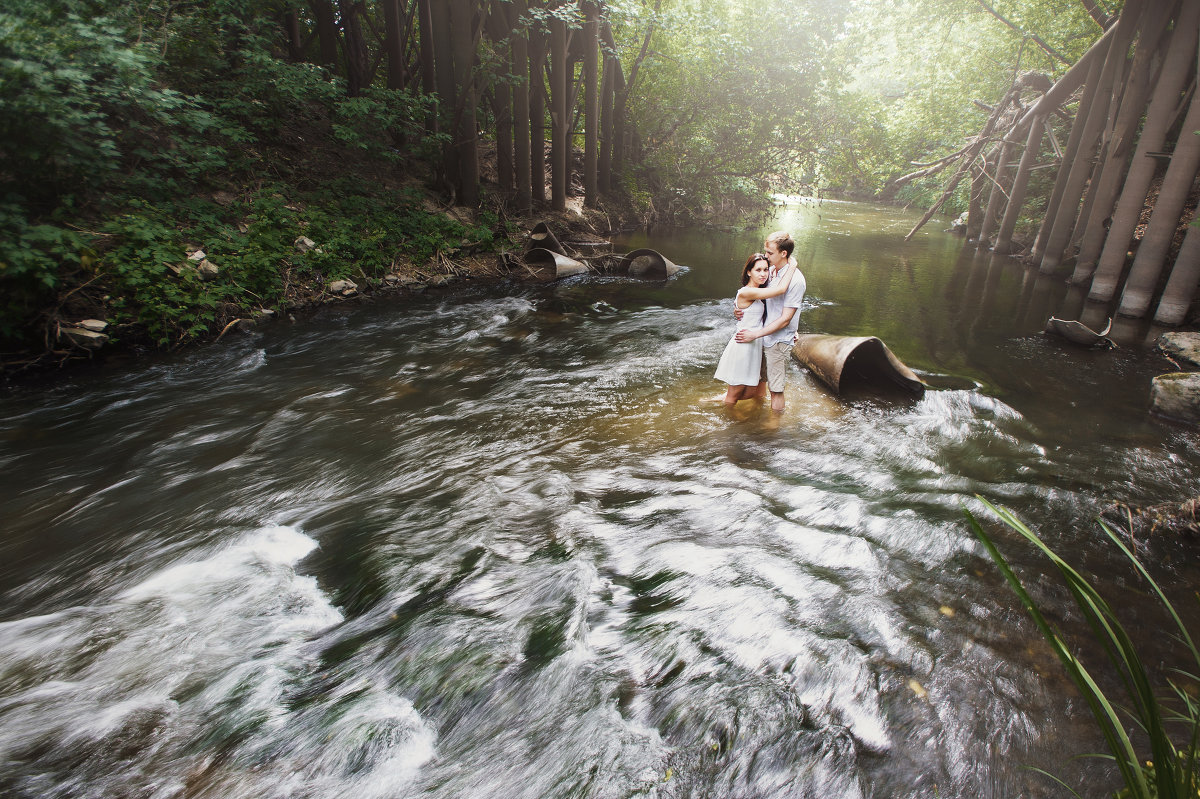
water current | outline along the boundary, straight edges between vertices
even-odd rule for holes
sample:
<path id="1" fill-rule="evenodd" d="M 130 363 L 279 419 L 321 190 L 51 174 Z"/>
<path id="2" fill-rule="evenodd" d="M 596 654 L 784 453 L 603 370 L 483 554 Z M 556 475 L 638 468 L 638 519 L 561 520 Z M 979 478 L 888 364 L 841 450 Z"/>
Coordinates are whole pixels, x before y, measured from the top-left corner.
<path id="1" fill-rule="evenodd" d="M 1158 331 L 1119 319 L 1114 351 L 1077 350 L 1040 333 L 1048 315 L 1105 320 L 1062 282 L 973 250 L 932 226 L 904 244 L 914 213 L 850 203 L 788 205 L 759 229 L 734 233 L 696 230 L 632 237 L 617 247 L 652 246 L 686 268 L 664 283 L 594 275 L 548 284 L 468 284 L 415 297 L 347 306 L 176 356 L 71 375 L 49 388 L 11 390 L 0 402 L 0 794 L 16 797 L 937 797 L 1042 797 L 1066 792 L 1027 766 L 1048 769 L 1092 796 L 1114 787 L 1104 764 L 1073 757 L 1103 749 L 1081 703 L 963 520 L 978 494 L 1015 510 L 1126 608 L 1153 662 L 1168 656 L 1144 589 L 1103 543 L 1093 517 L 1113 502 L 1148 504 L 1200 495 L 1196 434 L 1148 416 L 1150 377 L 1172 368 L 1149 347 Z M 774 228 L 792 229 L 808 286 L 801 331 L 878 336 L 932 387 L 919 399 L 837 398 L 793 364 L 782 416 L 748 402 L 730 411 L 700 402 L 724 389 L 711 374 L 731 330 L 740 263 Z M 1046 566 L 991 521 L 987 523 L 1061 626 L 1080 625 Z M 1195 559 L 1186 543 L 1156 539 L 1142 544 L 1170 585 L 1195 585 Z"/>

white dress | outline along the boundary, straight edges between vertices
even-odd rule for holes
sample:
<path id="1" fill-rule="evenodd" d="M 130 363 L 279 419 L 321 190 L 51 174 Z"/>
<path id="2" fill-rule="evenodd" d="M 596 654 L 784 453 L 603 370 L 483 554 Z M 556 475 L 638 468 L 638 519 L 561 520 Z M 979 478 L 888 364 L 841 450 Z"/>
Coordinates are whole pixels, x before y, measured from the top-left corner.
<path id="1" fill-rule="evenodd" d="M 739 343 L 732 337 L 720 358 L 714 377 L 731 385 L 757 386 L 761 380 L 763 346 L 761 337 L 749 343 Z M 738 324 L 738 330 L 747 329 L 758 329 L 764 326 L 765 307 L 762 300 L 756 300 L 747 308 Z"/>

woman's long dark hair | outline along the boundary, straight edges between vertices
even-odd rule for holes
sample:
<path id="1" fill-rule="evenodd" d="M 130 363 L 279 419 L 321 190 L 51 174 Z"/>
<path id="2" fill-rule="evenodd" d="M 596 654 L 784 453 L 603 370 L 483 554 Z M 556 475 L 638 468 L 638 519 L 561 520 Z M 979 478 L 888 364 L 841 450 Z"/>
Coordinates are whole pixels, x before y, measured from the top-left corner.
<path id="1" fill-rule="evenodd" d="M 762 253 L 755 253 L 750 255 L 743 269 L 742 278 L 742 286 L 744 287 L 749 283 L 751 270 L 758 261 L 766 261 L 770 266 L 770 262 L 766 255 Z M 766 304 L 765 300 L 760 300 L 763 305 L 763 311 L 762 324 L 765 325 L 766 321 Z"/>

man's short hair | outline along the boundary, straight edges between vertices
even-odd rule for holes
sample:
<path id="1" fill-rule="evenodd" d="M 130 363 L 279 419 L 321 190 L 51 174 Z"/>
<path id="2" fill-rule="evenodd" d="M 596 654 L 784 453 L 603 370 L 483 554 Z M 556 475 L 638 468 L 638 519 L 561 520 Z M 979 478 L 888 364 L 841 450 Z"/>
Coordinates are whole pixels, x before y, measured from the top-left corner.
<path id="1" fill-rule="evenodd" d="M 776 231 L 768 236 L 766 241 L 775 243 L 778 250 L 783 253 L 789 258 L 793 255 L 795 243 L 790 234 L 785 231 Z"/>

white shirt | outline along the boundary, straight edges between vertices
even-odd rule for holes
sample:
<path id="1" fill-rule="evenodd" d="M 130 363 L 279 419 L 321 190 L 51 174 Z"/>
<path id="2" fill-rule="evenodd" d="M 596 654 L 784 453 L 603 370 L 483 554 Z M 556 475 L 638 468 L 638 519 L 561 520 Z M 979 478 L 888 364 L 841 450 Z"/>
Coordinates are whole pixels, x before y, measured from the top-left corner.
<path id="1" fill-rule="evenodd" d="M 781 296 L 765 299 L 767 312 L 765 321 L 768 325 L 781 316 L 785 308 L 796 308 L 787 326 L 762 338 L 764 347 L 768 347 L 785 341 L 790 343 L 797 330 L 800 313 L 806 288 L 806 281 L 795 259 L 792 255 L 786 264 L 795 269 L 787 291 Z M 767 287 L 771 286 L 777 278 L 777 271 L 773 269 L 769 276 Z"/>

